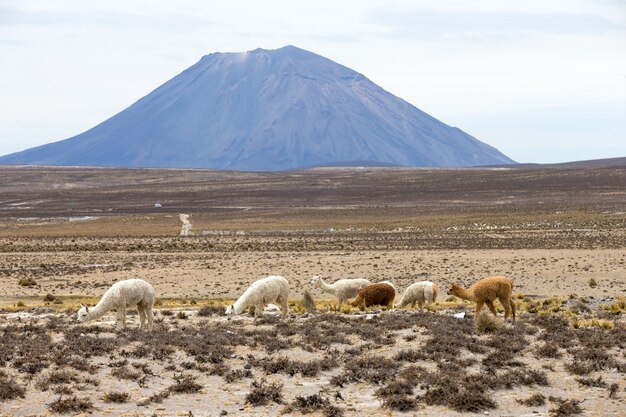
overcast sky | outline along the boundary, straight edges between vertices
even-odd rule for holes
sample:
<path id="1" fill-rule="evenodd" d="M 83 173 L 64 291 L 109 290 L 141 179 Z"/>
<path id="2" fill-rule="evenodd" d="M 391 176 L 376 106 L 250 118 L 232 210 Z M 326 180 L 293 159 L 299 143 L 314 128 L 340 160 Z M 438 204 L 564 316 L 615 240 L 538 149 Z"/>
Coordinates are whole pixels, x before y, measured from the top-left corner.
<path id="1" fill-rule="evenodd" d="M 109 118 L 211 52 L 236 52 L 260 48 L 273 49 L 290 44 L 318 53 L 362 73 L 382 87 L 446 123 L 458 127 L 520 162 L 552 162 L 626 156 L 626 0 L 480 0 L 384 1 L 362 0 L 301 2 L 297 1 L 206 1 L 118 0 L 96 1 L 72 0 L 0 0 L 0 155 L 74 136 Z"/>

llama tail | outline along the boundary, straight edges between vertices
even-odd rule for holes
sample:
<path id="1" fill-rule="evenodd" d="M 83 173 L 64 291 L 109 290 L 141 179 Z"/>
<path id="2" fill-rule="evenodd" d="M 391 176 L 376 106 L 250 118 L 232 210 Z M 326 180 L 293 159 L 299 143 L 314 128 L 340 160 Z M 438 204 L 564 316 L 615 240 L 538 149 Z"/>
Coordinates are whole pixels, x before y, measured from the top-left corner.
<path id="1" fill-rule="evenodd" d="M 506 278 L 510 281 L 511 289 L 512 290 L 513 290 L 514 282 L 515 281 L 511 278 L 507 278 L 509 277 Z"/>

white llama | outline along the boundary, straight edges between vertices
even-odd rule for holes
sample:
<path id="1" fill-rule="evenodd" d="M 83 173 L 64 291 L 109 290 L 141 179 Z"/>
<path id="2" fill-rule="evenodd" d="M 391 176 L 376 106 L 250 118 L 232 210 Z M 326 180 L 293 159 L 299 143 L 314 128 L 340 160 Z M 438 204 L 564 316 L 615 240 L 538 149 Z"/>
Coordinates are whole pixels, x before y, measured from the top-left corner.
<path id="1" fill-rule="evenodd" d="M 420 281 L 411 285 L 406 289 L 399 302 L 393 306 L 396 308 L 401 308 L 407 305 L 411 304 L 413 309 L 418 302 L 420 310 L 422 309 L 425 301 L 431 304 L 435 302 L 438 294 L 438 286 L 430 281 Z"/>
<path id="2" fill-rule="evenodd" d="M 370 281 L 364 278 L 346 279 L 341 279 L 332 284 L 328 284 L 319 276 L 314 276 L 311 282 L 312 285 L 316 285 L 324 291 L 324 292 L 332 294 L 338 298 L 340 307 L 347 299 L 356 297 L 360 289 L 366 286 L 370 285 Z"/>
<path id="3" fill-rule="evenodd" d="M 90 308 L 86 306 L 82 306 L 78 311 L 78 321 L 85 322 L 98 319 L 111 310 L 115 309 L 117 313 L 117 321 L 116 326 L 117 330 L 124 329 L 126 324 L 126 308 L 136 306 L 140 317 L 140 329 L 144 330 L 144 326 L 147 318 L 147 329 L 152 331 L 153 323 L 153 314 L 152 310 L 155 297 L 155 292 L 153 287 L 145 281 L 140 279 L 131 279 L 118 282 L 111 286 L 104 294 L 95 307 Z"/>
<path id="4" fill-rule="evenodd" d="M 289 284 L 287 280 L 281 276 L 268 276 L 268 277 L 260 279 L 251 284 L 249 288 L 237 299 L 237 301 L 226 309 L 226 314 L 230 320 L 232 316 L 240 314 L 248 307 L 254 307 L 255 319 L 262 316 L 263 309 L 266 304 L 276 302 L 280 307 L 283 318 L 287 315 L 288 309 Z"/>

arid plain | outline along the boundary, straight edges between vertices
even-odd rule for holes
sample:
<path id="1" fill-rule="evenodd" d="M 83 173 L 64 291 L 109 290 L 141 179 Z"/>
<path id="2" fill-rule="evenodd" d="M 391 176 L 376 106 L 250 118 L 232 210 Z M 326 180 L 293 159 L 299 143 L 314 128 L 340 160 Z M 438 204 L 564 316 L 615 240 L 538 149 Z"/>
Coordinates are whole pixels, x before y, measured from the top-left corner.
<path id="1" fill-rule="evenodd" d="M 454 415 L 462 413 L 505 415 L 567 415 L 580 409 L 587 415 L 621 415 L 626 407 L 626 329 L 624 325 L 626 286 L 626 162 L 617 161 L 597 165 L 446 170 L 379 168 L 329 168 L 283 173 L 244 173 L 190 170 L 0 167 L 0 393 L 0 416 L 46 415 L 64 412 L 97 415 L 302 415 Z M 347 277 L 365 277 L 373 281 L 391 280 L 401 293 L 411 282 L 427 279 L 440 285 L 439 301 L 431 311 L 332 311 L 332 297 L 308 285 L 314 274 L 331 281 Z M 133 276 L 152 282 L 158 294 L 156 330 L 152 334 L 135 331 L 136 316 L 131 316 L 130 330 L 114 333 L 114 313 L 83 327 L 74 322 L 78 302 L 94 302 L 112 283 Z M 471 304 L 447 297 L 445 289 L 452 281 L 468 285 L 482 277 L 502 274 L 513 278 L 519 320 L 489 332 L 475 328 Z M 291 283 L 292 313 L 284 322 L 272 317 L 255 322 L 247 314 L 227 323 L 221 311 L 256 279 L 272 274 L 284 275 Z M 317 301 L 318 313 L 305 313 L 299 303 L 306 288 Z M 451 315 L 464 311 L 471 314 L 461 320 Z"/>

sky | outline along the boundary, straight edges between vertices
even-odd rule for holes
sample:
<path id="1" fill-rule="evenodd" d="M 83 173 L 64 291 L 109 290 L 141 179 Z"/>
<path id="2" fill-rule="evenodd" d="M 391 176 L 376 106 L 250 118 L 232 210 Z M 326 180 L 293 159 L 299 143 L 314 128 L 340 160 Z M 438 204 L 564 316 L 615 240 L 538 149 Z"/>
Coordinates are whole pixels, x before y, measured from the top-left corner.
<path id="1" fill-rule="evenodd" d="M 212 1 L 118 0 L 96 1 L 72 0 L 0 0 L 0 156 L 77 135 L 109 118 L 210 53 L 270 49 L 293 45 L 315 52 L 359 72 L 387 90 L 451 126 L 456 126 L 519 162 L 547 163 L 626 156 L 626 0 L 397 0 L 239 1 Z"/>

